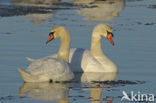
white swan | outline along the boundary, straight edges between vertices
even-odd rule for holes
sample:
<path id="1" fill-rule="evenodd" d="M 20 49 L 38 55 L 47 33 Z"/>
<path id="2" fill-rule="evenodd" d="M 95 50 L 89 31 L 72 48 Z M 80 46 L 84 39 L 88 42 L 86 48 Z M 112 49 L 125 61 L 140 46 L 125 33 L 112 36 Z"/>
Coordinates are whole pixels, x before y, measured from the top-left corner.
<path id="1" fill-rule="evenodd" d="M 68 64 L 69 60 L 70 41 L 70 37 L 67 30 L 63 27 L 62 26 L 58 26 L 58 27 L 53 28 L 49 34 L 50 38 L 48 39 L 46 43 L 50 42 L 52 39 L 56 38 L 60 38 L 61 40 L 60 48 L 58 53 L 58 57 L 56 58 L 45 58 L 34 60 L 32 62 L 27 68 L 25 71 L 18 69 L 19 72 L 21 76 L 25 82 L 38 82 L 55 81 L 66 81 L 70 80 L 74 78 L 74 74 L 71 71 Z"/>
<path id="2" fill-rule="evenodd" d="M 69 60 L 70 66 L 73 72 L 117 72 L 118 70 L 116 65 L 110 59 L 105 56 L 101 47 L 101 37 L 103 36 L 107 38 L 111 43 L 113 46 L 114 44 L 112 37 L 113 37 L 112 30 L 108 25 L 104 24 L 98 24 L 94 29 L 92 34 L 91 45 L 91 49 L 89 50 L 84 49 L 80 48 L 71 48 L 70 51 Z M 56 55 L 51 55 L 44 58 L 56 58 L 57 55 L 55 54 Z M 30 61 L 30 62 L 34 61 L 34 59 L 28 58 L 26 59 Z"/>
<path id="3" fill-rule="evenodd" d="M 108 25 L 104 24 L 98 24 L 94 29 L 92 35 L 91 43 L 91 47 L 90 50 L 83 49 L 79 48 L 70 49 L 70 51 L 69 62 L 73 72 L 81 72 L 79 71 L 88 72 L 118 72 L 117 67 L 110 59 L 105 56 L 101 47 L 101 37 L 103 36 L 107 38 L 113 46 L 114 44 L 112 37 L 113 37 L 112 30 Z M 82 68 L 80 69 L 79 67 L 80 67 Z M 77 65 L 81 65 L 79 66 Z"/>

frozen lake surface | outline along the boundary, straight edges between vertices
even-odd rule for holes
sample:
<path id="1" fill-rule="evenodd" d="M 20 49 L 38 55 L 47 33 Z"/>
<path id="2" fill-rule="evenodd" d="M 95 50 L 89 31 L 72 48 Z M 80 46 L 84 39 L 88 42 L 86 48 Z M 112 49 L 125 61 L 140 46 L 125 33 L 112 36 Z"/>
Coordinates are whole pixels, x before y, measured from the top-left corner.
<path id="1" fill-rule="evenodd" d="M 126 93 L 130 95 L 131 91 L 138 94 L 138 90 L 142 94 L 156 94 L 156 37 L 155 33 L 156 23 L 156 0 L 0 0 L 0 103 L 108 103 L 121 103 L 122 91 L 126 91 Z M 113 29 L 115 46 L 113 46 L 103 37 L 102 43 L 103 51 L 111 60 L 115 62 L 119 70 L 118 74 L 101 74 L 103 73 L 95 74 L 83 74 L 75 73 L 76 77 L 76 81 L 65 83 L 38 83 L 34 84 L 30 83 L 24 83 L 19 74 L 17 68 L 25 69 L 30 64 L 24 57 L 41 58 L 56 53 L 59 48 L 59 40 L 55 40 L 47 45 L 45 43 L 49 36 L 48 36 L 50 29 L 58 25 L 65 26 L 69 31 L 71 38 L 71 48 L 84 48 L 89 49 L 92 30 L 95 25 L 100 23 L 105 23 L 110 25 Z M 104 75 L 107 81 L 101 82 L 94 82 L 86 82 L 89 78 L 100 75 Z"/>

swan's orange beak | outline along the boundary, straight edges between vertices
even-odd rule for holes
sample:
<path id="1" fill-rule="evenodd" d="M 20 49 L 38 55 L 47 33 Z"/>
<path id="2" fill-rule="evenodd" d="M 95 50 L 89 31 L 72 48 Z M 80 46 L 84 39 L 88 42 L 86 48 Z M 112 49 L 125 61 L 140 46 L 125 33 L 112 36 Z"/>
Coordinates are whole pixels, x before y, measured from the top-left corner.
<path id="1" fill-rule="evenodd" d="M 47 44 L 52 40 L 54 39 L 54 35 L 50 34 L 49 36 L 51 37 L 46 41 L 46 45 Z"/>
<path id="2" fill-rule="evenodd" d="M 112 101 L 108 101 L 107 103 L 112 103 Z"/>
<path id="3" fill-rule="evenodd" d="M 110 32 L 107 36 L 107 38 L 110 42 L 113 46 L 114 45 L 114 41 L 112 40 L 113 34 L 111 33 Z"/>

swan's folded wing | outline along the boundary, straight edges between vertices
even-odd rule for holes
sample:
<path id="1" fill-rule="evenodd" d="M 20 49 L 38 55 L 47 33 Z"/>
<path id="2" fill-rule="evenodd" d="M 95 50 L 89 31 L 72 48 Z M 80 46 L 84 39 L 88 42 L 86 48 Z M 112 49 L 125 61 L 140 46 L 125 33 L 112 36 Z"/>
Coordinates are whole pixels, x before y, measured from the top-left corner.
<path id="1" fill-rule="evenodd" d="M 52 58 L 54 59 L 41 60 L 37 60 L 29 65 L 27 69 L 25 70 L 28 72 L 33 75 L 50 74 L 49 73 L 52 75 L 55 75 L 61 73 L 62 73 L 66 70 L 64 69 L 69 67 L 59 59 Z"/>
<path id="2" fill-rule="evenodd" d="M 41 76 L 49 78 L 49 79 L 63 81 L 70 80 L 74 78 L 74 74 L 71 71 L 68 64 L 63 60 L 55 58 L 50 58 L 52 59 L 48 59 L 44 60 L 46 59 L 42 60 L 44 59 L 37 60 L 34 62 L 32 62 L 26 70 L 29 73 L 34 76 L 38 76 L 41 77 Z"/>

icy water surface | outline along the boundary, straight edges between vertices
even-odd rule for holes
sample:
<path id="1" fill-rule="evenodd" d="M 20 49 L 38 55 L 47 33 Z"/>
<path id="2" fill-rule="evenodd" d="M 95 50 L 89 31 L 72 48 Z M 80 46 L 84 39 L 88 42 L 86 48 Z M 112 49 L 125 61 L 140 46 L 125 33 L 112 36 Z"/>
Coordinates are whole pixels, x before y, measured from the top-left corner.
<path id="1" fill-rule="evenodd" d="M 156 94 L 156 37 L 155 33 L 156 23 L 156 0 L 0 0 L 0 103 L 112 103 L 123 103 L 129 101 L 121 101 L 122 95 L 123 90 L 130 96 L 132 91 L 137 94 Z M 113 29 L 115 46 L 112 46 L 104 37 L 102 43 L 103 50 L 110 59 L 115 62 L 119 69 L 119 73 L 104 74 L 100 73 L 82 73 L 84 74 L 75 73 L 76 78 L 73 82 L 59 83 L 23 83 L 23 81 L 19 75 L 17 68 L 25 69 L 30 64 L 24 57 L 40 58 L 56 53 L 59 48 L 59 40 L 54 40 L 46 46 L 45 41 L 49 38 L 48 34 L 51 28 L 58 25 L 65 26 L 69 31 L 71 38 L 71 47 L 83 48 L 90 49 L 90 40 L 93 27 L 99 23 L 105 23 L 110 25 Z M 99 77 L 103 82 L 98 81 Z M 95 82 L 90 82 L 91 79 Z"/>

